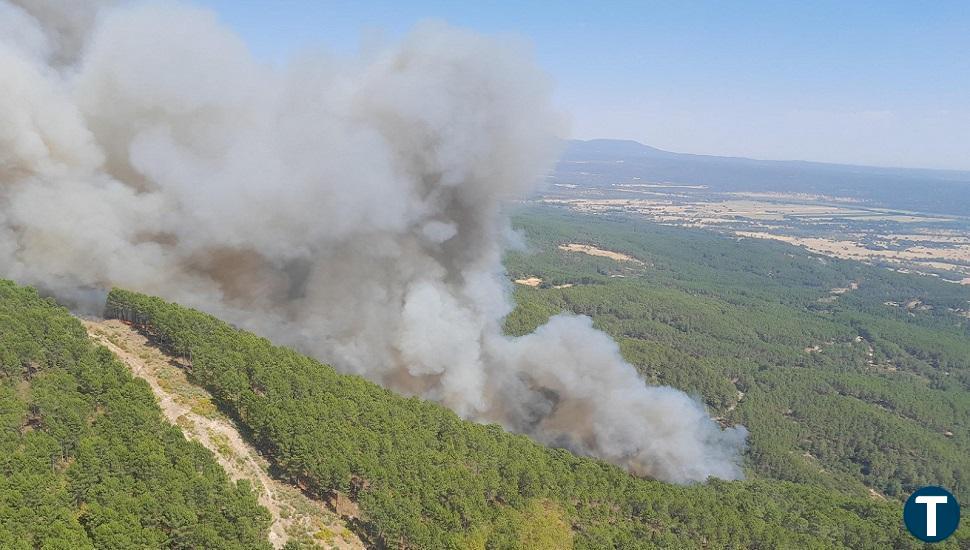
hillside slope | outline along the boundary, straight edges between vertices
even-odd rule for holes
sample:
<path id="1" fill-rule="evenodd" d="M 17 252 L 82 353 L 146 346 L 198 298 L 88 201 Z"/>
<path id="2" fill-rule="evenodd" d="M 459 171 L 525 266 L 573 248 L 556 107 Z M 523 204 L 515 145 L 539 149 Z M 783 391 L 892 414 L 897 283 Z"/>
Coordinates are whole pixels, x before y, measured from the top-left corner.
<path id="1" fill-rule="evenodd" d="M 156 548 L 269 549 L 266 536 L 269 519 L 247 483 L 232 483 L 207 450 L 198 444 L 186 441 L 179 429 L 165 422 L 146 383 L 136 379 L 105 349 L 90 343 L 81 324 L 53 302 L 39 297 L 35 291 L 0 280 L 0 549 L 109 549 Z"/>
<path id="2" fill-rule="evenodd" d="M 179 426 L 189 439 L 199 442 L 210 451 L 232 480 L 248 480 L 258 496 L 259 503 L 269 511 L 272 520 L 269 532 L 269 541 L 276 548 L 283 548 L 286 544 L 341 549 L 363 548 L 361 542 L 320 502 L 308 498 L 297 487 L 283 483 L 270 475 L 265 461 L 238 430 L 233 422 L 218 410 L 207 393 L 185 379 L 186 364 L 177 362 L 150 344 L 145 337 L 119 321 L 99 321 L 85 320 L 84 325 L 92 339 L 106 347 L 128 366 L 134 375 L 148 382 L 165 417 L 171 424 Z"/>
<path id="3" fill-rule="evenodd" d="M 766 479 L 679 486 L 635 478 L 612 466 L 560 450 L 545 448 L 495 427 L 465 422 L 446 409 L 424 401 L 399 397 L 357 377 L 339 374 L 330 367 L 231 326 L 208 315 L 136 293 L 115 289 L 110 293 L 105 314 L 133 323 L 160 345 L 179 356 L 192 357 L 192 378 L 206 387 L 251 432 L 257 445 L 284 474 L 325 499 L 353 498 L 359 504 L 358 533 L 368 544 L 426 548 L 517 548 L 788 547 L 914 548 L 919 545 L 903 531 L 897 505 L 812 484 Z M 965 529 L 950 547 L 967 540 Z"/>

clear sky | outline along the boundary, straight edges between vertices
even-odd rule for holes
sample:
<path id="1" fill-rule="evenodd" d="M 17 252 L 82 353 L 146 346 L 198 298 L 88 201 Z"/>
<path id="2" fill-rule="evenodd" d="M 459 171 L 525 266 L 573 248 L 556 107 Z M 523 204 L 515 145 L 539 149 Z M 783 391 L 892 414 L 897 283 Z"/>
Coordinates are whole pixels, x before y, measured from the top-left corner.
<path id="1" fill-rule="evenodd" d="M 371 35 L 394 40 L 421 19 L 434 18 L 485 33 L 513 33 L 532 41 L 538 61 L 556 82 L 556 103 L 571 117 L 573 138 L 628 138 L 673 151 L 753 157 L 970 170 L 970 1 L 784 1 L 658 2 L 402 1 L 196 0 L 212 8 L 248 42 L 255 55 L 278 62 L 306 47 L 324 47 L 332 51 L 351 53 Z"/>

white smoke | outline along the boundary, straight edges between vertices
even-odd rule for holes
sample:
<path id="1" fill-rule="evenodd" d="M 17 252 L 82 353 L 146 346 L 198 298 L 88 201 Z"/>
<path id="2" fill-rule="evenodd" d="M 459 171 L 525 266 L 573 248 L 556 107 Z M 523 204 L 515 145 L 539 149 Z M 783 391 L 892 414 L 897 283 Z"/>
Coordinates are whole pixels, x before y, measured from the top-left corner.
<path id="1" fill-rule="evenodd" d="M 500 259 L 509 230 L 502 204 L 526 194 L 554 157 L 559 119 L 549 106 L 550 85 L 517 41 L 490 39 L 439 24 L 420 25 L 400 43 L 351 61 L 309 53 L 279 69 L 255 62 L 240 39 L 219 24 L 211 13 L 171 2 L 109 7 L 103 3 L 0 0 L 0 268 L 5 276 L 33 284 L 79 305 L 95 303 L 112 284 L 155 294 L 210 311 L 236 323 L 311 352 L 346 372 L 358 373 L 394 389 L 438 401 L 471 420 L 496 422 L 543 442 L 606 459 L 640 473 L 676 482 L 739 477 L 744 428 L 720 430 L 697 401 L 671 388 L 646 386 L 609 338 L 582 316 L 556 316 L 533 334 L 517 339 L 502 334 L 502 319 L 513 307 Z"/>

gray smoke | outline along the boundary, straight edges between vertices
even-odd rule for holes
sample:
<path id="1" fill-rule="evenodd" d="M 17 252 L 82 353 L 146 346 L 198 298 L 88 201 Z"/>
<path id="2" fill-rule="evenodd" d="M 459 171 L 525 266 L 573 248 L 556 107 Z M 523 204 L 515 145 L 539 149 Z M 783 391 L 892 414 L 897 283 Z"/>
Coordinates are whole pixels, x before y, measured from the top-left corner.
<path id="1" fill-rule="evenodd" d="M 528 193 L 553 158 L 561 121 L 549 106 L 550 85 L 515 40 L 487 38 L 440 24 L 422 24 L 400 42 L 351 60 L 309 52 L 280 68 L 263 65 L 211 13 L 171 2 L 113 6 L 104 3 L 0 0 L 0 268 L 5 276 L 38 286 L 78 305 L 94 304 L 112 284 L 155 294 L 209 311 L 403 393 L 432 399 L 473 420 L 495 422 L 537 440 L 608 460 L 636 472 L 676 482 L 739 477 L 744 428 L 721 430 L 697 401 L 671 388 L 646 386 L 609 337 L 592 328 L 589 318 L 562 314 L 521 339 L 502 335 L 502 319 L 513 306 L 500 258 L 511 233 L 502 204 Z"/>

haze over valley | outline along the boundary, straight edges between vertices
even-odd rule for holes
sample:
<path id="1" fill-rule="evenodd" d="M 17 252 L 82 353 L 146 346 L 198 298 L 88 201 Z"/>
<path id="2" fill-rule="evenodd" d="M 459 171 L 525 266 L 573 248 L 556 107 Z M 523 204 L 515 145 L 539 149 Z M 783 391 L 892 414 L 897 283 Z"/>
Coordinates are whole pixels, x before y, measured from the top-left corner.
<path id="1" fill-rule="evenodd" d="M 715 230 L 745 238 L 763 238 L 792 243 L 823 255 L 859 260 L 896 269 L 916 271 L 957 283 L 970 284 L 970 172 L 880 168 L 803 162 L 768 161 L 668 153 L 628 140 L 571 141 L 536 199 L 547 204 L 559 204 L 581 212 L 629 212 L 658 223 Z"/>

